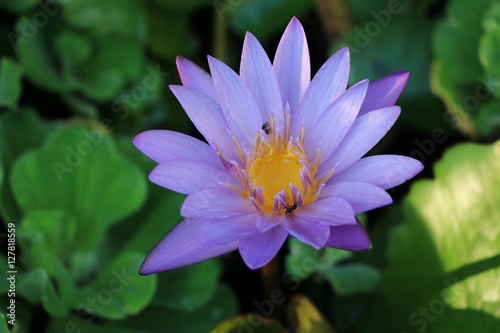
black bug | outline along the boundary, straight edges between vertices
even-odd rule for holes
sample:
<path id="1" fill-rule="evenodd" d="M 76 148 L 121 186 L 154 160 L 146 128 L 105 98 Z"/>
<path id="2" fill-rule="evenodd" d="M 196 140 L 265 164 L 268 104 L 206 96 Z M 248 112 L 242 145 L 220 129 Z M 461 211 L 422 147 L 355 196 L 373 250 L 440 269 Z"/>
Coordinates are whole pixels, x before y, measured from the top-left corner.
<path id="1" fill-rule="evenodd" d="M 296 200 L 293 205 L 287 206 L 286 210 L 285 211 L 286 214 L 292 213 L 298 206 L 298 202 Z"/>
<path id="2" fill-rule="evenodd" d="M 262 126 L 262 130 L 267 134 L 270 134 L 272 130 L 270 126 L 269 122 L 265 122 Z"/>

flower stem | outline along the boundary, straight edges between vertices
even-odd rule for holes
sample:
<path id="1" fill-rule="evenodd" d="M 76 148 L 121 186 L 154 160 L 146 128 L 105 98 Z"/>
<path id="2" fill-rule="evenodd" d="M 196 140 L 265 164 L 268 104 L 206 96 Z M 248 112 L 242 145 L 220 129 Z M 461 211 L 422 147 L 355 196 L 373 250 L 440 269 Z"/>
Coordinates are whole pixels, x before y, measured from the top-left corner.
<path id="1" fill-rule="evenodd" d="M 281 283 L 279 272 L 280 269 L 279 264 L 279 259 L 277 254 L 272 260 L 261 269 L 262 284 L 263 284 L 265 298 L 269 301 L 268 304 L 272 304 L 271 309 L 269 314 L 262 314 L 265 316 L 271 316 L 283 323 L 286 323 L 285 310 L 285 297 L 283 289 Z"/>

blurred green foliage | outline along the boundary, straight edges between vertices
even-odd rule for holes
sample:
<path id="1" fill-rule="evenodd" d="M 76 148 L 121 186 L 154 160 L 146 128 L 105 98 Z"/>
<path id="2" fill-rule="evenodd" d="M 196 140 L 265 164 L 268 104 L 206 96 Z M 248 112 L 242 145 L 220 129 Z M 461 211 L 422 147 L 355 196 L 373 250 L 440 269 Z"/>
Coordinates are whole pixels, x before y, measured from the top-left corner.
<path id="1" fill-rule="evenodd" d="M 9 284 L 0 284 L 0 332 L 37 332 L 236 332 L 249 329 L 255 332 L 365 332 L 406 331 L 453 332 L 461 330 L 488 332 L 500 331 L 498 275 L 500 201 L 498 172 L 500 124 L 500 1 L 426 0 L 319 0 L 315 1 L 251 0 L 0 0 L 0 81 L 0 214 L 5 234 L 10 222 L 16 225 L 16 326 L 8 327 Z M 231 255 L 183 268 L 144 277 L 137 272 L 148 251 L 181 219 L 179 213 L 184 197 L 147 182 L 147 175 L 156 164 L 136 150 L 131 143 L 133 136 L 146 129 L 165 128 L 198 135 L 166 86 L 179 83 L 174 57 L 181 54 L 206 68 L 206 54 L 211 54 L 237 65 L 244 33 L 249 30 L 262 42 L 271 59 L 282 32 L 293 15 L 299 17 L 305 27 L 314 68 L 344 44 L 351 48 L 351 84 L 368 77 L 372 81 L 397 71 L 411 71 L 410 80 L 399 101 L 403 111 L 400 120 L 375 152 L 396 153 L 420 158 L 427 168 L 423 175 L 432 178 L 431 167 L 444 151 L 444 156 L 434 167 L 435 179 L 416 182 L 406 196 L 406 187 L 391 192 L 396 204 L 363 216 L 375 247 L 371 253 L 358 254 L 325 248 L 319 251 L 290 238 L 283 253 L 283 297 L 287 297 L 288 326 L 265 316 L 255 302 L 270 301 L 248 269 L 235 265 Z M 335 25 L 333 7 L 346 9 L 341 23 L 351 28 L 346 32 Z M 7 263 L 8 252 L 2 247 L 0 260 Z M 455 146 L 456 141 L 478 141 L 486 145 L 466 143 Z M 3 269 L 0 278 L 5 282 L 9 274 Z M 308 295 L 289 297 L 293 291 Z"/>

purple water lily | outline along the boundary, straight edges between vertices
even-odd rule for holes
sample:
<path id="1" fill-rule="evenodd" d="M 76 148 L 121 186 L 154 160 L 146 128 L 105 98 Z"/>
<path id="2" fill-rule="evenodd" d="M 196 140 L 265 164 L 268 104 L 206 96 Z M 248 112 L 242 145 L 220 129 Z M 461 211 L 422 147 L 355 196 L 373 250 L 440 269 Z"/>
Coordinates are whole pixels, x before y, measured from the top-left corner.
<path id="1" fill-rule="evenodd" d="M 170 86 L 172 91 L 208 144 L 187 135 L 167 130 L 152 130 L 139 134 L 133 141 L 137 148 L 159 164 L 150 174 L 149 179 L 160 186 L 188 195 L 180 211 L 184 219 L 161 240 L 146 258 L 140 271 L 144 275 L 192 264 L 238 249 L 247 266 L 253 269 L 261 268 L 274 257 L 289 235 L 317 249 L 325 246 L 361 252 L 371 247 L 370 238 L 354 215 L 392 203 L 391 198 L 385 190 L 400 184 L 416 175 L 423 167 L 419 161 L 408 157 L 392 155 L 363 156 L 386 134 L 400 114 L 400 107 L 394 105 L 408 79 L 409 72 L 396 73 L 369 84 L 367 79 L 347 89 L 349 70 L 349 51 L 345 47 L 330 57 L 311 80 L 308 48 L 303 28 L 297 19 L 293 18 L 284 32 L 272 63 L 255 37 L 248 32 L 244 42 L 239 75 L 222 62 L 212 57 L 208 58 L 211 75 L 188 60 L 178 57 L 177 64 L 183 86 Z"/>

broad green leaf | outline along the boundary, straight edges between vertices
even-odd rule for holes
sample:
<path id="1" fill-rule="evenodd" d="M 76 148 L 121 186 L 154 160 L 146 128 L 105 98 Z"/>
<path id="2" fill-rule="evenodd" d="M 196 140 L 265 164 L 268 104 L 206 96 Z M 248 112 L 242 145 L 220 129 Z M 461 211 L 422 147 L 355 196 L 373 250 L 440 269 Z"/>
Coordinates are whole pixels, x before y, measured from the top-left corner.
<path id="1" fill-rule="evenodd" d="M 148 31 L 146 43 L 149 49 L 155 54 L 165 58 L 170 61 L 180 54 L 187 54 L 191 53 L 196 45 L 196 41 L 193 37 L 189 30 L 185 28 L 189 23 L 190 16 L 188 12 L 173 10 L 167 10 L 151 2 L 146 9 L 148 24 Z M 170 31 L 166 35 L 165 31 Z"/>
<path id="2" fill-rule="evenodd" d="M 430 43 L 434 24 L 430 21 L 415 15 L 398 15 L 391 18 L 390 25 L 384 26 L 374 20 L 369 24 L 361 25 L 345 36 L 338 42 L 334 44 L 331 53 L 335 52 L 345 46 L 349 47 L 351 59 L 350 84 L 354 84 L 367 78 L 372 82 L 390 74 L 403 71 L 410 71 L 410 76 L 408 82 L 397 103 L 404 111 L 401 115 L 401 120 L 422 131 L 428 132 L 439 126 L 444 127 L 441 111 L 435 111 L 442 107 L 440 103 L 432 94 L 428 84 L 432 53 Z"/>
<path id="3" fill-rule="evenodd" d="M 63 31 L 57 35 L 55 42 L 55 49 L 59 55 L 61 61 L 63 65 L 66 70 L 81 65 L 91 57 L 92 48 L 88 40 L 79 34 L 75 32 L 71 31 Z"/>
<path id="4" fill-rule="evenodd" d="M 88 302 L 84 304 L 84 309 L 101 317 L 113 319 L 120 319 L 130 315 L 137 314 L 150 303 L 153 298 L 157 284 L 156 276 L 141 276 L 138 272 L 144 257 L 143 253 L 133 252 L 125 252 L 105 267 L 99 274 L 96 280 L 91 283 L 90 287 L 94 292 L 94 300 L 97 302 Z"/>
<path id="5" fill-rule="evenodd" d="M 2 6 L 6 8 L 8 10 L 14 13 L 22 13 L 26 12 L 32 8 L 37 4 L 37 0 L 3 0 L 1 4 L 0 2 L 0 7 Z"/>
<path id="6" fill-rule="evenodd" d="M 11 319 L 9 318 L 7 318 L 3 312 L 3 311 L 4 310 L 0 311 L 0 332 L 9 333 L 10 331 L 7 324 L 7 321 Z"/>
<path id="7" fill-rule="evenodd" d="M 251 314 L 246 314 L 244 315 L 240 315 L 226 320 L 218 325 L 212 330 L 208 333 L 236 333 L 248 331 L 248 332 L 261 333 L 285 333 L 286 331 L 280 323 L 274 319 L 265 318 Z"/>
<path id="8" fill-rule="evenodd" d="M 29 300 L 33 304 L 41 304 L 48 313 L 53 316 L 58 317 L 64 316 L 68 313 L 68 309 L 60 297 L 56 292 L 52 282 L 49 276 L 45 270 L 41 268 L 38 268 L 25 273 L 20 274 L 16 276 L 16 289 L 21 296 Z"/>
<path id="9" fill-rule="evenodd" d="M 77 236 L 72 245 L 73 252 L 88 250 L 101 240 L 107 228 L 138 209 L 142 205 L 146 192 L 146 184 L 142 173 L 137 166 L 117 152 L 110 135 L 97 129 L 88 129 L 80 127 L 58 130 L 48 137 L 42 149 L 28 152 L 16 161 L 10 177 L 10 182 L 16 201 L 24 212 L 36 209 L 60 209 L 74 217 L 77 222 Z"/>
<path id="10" fill-rule="evenodd" d="M 213 4 L 213 0 L 186 0 L 182 1 L 174 0 L 154 0 L 152 1 L 163 7 L 166 9 L 174 9 L 187 11 L 189 10 L 193 10 L 199 7 L 206 6 Z M 237 2 L 242 0 L 233 0 L 233 2 Z"/>
<path id="11" fill-rule="evenodd" d="M 494 332 L 500 330 L 500 291 L 498 281 L 500 274 L 500 230 L 497 225 L 500 220 L 500 153 L 500 141 L 490 145 L 462 144 L 449 149 L 434 168 L 435 180 L 426 180 L 415 183 L 403 204 L 405 222 L 391 231 L 388 252 L 388 267 L 383 278 L 383 289 L 388 307 L 386 313 L 393 330 L 421 331 L 442 333 L 462 331 L 475 332 Z"/>
<path id="12" fill-rule="evenodd" d="M 440 22 L 435 29 L 433 45 L 436 57 L 431 74 L 431 85 L 434 92 L 444 101 L 456 127 L 469 136 L 476 137 L 484 132 L 478 133 L 477 112 L 486 103 L 493 98 L 492 92 L 498 94 L 498 67 L 493 59 L 498 52 L 497 27 L 494 19 L 498 10 L 499 0 L 470 1 L 464 0 L 451 0 L 447 6 L 448 17 Z"/>
<path id="13" fill-rule="evenodd" d="M 31 267 L 36 267 L 40 266 L 50 271 L 52 265 L 50 261 L 43 263 L 44 259 L 37 260 L 38 256 L 51 256 L 69 262 L 73 243 L 76 235 L 77 227 L 75 219 L 71 216 L 67 215 L 61 210 L 31 210 L 24 215 L 23 220 L 19 228 L 19 234 L 23 239 L 24 244 L 23 249 L 28 252 L 24 256 Z M 43 250 L 39 248 L 42 246 Z"/>
<path id="14" fill-rule="evenodd" d="M 26 108 L 22 109 L 0 114 L 0 157 L 4 173 L 4 182 L 0 186 L 0 212 L 5 222 L 20 221 L 21 214 L 12 194 L 8 180 L 9 178 L 11 167 L 17 157 L 27 150 L 39 147 L 43 142 L 47 134 L 51 131 L 51 127 L 40 119 L 34 110 Z M 23 129 L 22 135 L 20 135 L 19 128 Z"/>
<path id="15" fill-rule="evenodd" d="M 47 25 L 43 26 L 43 29 L 34 25 L 30 17 L 25 16 L 18 19 L 15 26 L 16 44 L 20 64 L 27 78 L 36 85 L 52 92 L 62 93 L 68 90 L 60 76 L 59 65 L 57 57 L 52 50 L 52 45 L 46 41 L 52 39 L 51 35 L 56 30 L 63 28 L 57 16 L 49 20 Z"/>
<path id="16" fill-rule="evenodd" d="M 142 1 L 128 0 L 109 0 L 105 1 L 95 0 L 72 0 L 65 3 L 63 10 L 65 20 L 72 25 L 80 29 L 88 30 L 98 35 L 103 35 L 111 33 L 117 33 L 127 37 L 132 37 L 142 39 L 145 35 L 145 22 Z"/>
<path id="17" fill-rule="evenodd" d="M 0 59 L 0 107 L 5 106 L 12 108 L 16 105 L 21 93 L 21 70 L 15 62 L 5 56 Z"/>
<path id="18" fill-rule="evenodd" d="M 295 332 L 306 333 L 335 333 L 332 327 L 316 308 L 312 302 L 306 297 L 302 295 L 296 295 L 291 298 L 287 310 L 289 321 Z"/>
<path id="19" fill-rule="evenodd" d="M 92 317 L 84 314 L 80 316 L 74 316 L 52 320 L 49 327 L 49 331 L 54 332 L 64 332 L 69 329 L 67 325 L 73 325 L 70 327 L 79 328 L 82 332 L 103 333 L 131 333 L 172 332 L 206 332 L 215 326 L 218 322 L 236 314 L 237 300 L 227 287 L 221 285 L 214 296 L 206 305 L 192 313 L 177 311 L 162 307 L 152 305 L 137 315 L 126 318 L 120 321 L 107 321 L 97 324 Z"/>
<path id="20" fill-rule="evenodd" d="M 482 104 L 478 112 L 476 119 L 477 129 L 482 135 L 486 136 L 491 133 L 494 135 L 498 135 L 498 129 L 500 129 L 500 100 L 494 99 Z M 497 128 L 497 133 L 493 132 Z"/>
<path id="21" fill-rule="evenodd" d="M 219 20 L 229 20 L 230 26 L 242 36 L 248 31 L 251 31 L 262 43 L 276 35 L 281 35 L 290 20 L 294 15 L 299 16 L 313 7 L 314 1 L 310 0 L 295 0 L 291 1 L 281 0 L 264 0 L 242 1 L 235 1 L 215 0 L 213 3 L 215 11 Z"/>
<path id="22" fill-rule="evenodd" d="M 366 264 L 356 263 L 345 265 L 332 267 L 323 271 L 323 275 L 327 278 L 334 291 L 341 295 L 351 295 L 360 292 L 368 292 L 374 289 L 380 278 L 380 272 L 375 268 Z"/>
<path id="23" fill-rule="evenodd" d="M 352 257 L 352 252 L 341 250 L 328 248 L 324 248 L 320 250 L 317 250 L 310 246 L 301 242 L 295 238 L 290 237 L 287 241 L 290 251 L 285 260 L 286 269 L 292 276 L 300 279 L 304 279 L 308 277 L 313 273 L 334 265 L 340 261 Z"/>
<path id="24" fill-rule="evenodd" d="M 211 260 L 161 273 L 159 277 L 159 286 L 154 303 L 177 310 L 192 312 L 206 303 L 213 295 L 217 287 L 217 284 L 220 273 L 220 265 L 217 259 Z"/>

